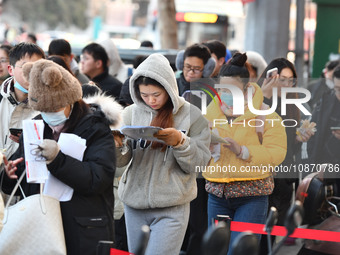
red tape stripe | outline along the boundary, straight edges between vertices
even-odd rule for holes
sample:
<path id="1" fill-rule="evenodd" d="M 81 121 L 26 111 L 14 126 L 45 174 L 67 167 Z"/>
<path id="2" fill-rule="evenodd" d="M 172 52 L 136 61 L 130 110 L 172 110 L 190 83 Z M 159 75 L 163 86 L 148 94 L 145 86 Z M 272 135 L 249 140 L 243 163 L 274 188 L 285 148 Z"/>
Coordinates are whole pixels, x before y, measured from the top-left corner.
<path id="1" fill-rule="evenodd" d="M 315 240 L 335 242 L 340 242 L 340 232 L 330 231 L 319 230 L 311 229 L 298 228 L 289 236 L 294 238 L 309 239 Z M 231 231 L 242 232 L 249 231 L 255 234 L 268 234 L 264 230 L 265 225 L 263 224 L 249 223 L 243 222 L 231 221 L 230 228 Z M 285 236 L 287 232 L 286 228 L 282 226 L 274 226 L 271 235 L 280 236 Z M 134 255 L 131 253 L 114 249 L 111 249 L 110 255 Z"/>
<path id="2" fill-rule="evenodd" d="M 110 255 L 133 255 L 133 253 L 131 253 L 124 251 L 119 250 L 112 248 L 110 250 Z"/>
<path id="3" fill-rule="evenodd" d="M 289 236 L 294 238 L 309 239 L 315 240 L 335 242 L 340 242 L 340 232 L 329 231 L 310 229 L 298 228 Z M 268 234 L 264 230 L 265 224 L 247 223 L 243 222 L 231 221 L 230 227 L 231 231 L 241 232 L 250 231 L 256 234 Z M 271 235 L 280 236 L 285 236 L 287 232 L 286 228 L 282 226 L 274 226 Z"/>

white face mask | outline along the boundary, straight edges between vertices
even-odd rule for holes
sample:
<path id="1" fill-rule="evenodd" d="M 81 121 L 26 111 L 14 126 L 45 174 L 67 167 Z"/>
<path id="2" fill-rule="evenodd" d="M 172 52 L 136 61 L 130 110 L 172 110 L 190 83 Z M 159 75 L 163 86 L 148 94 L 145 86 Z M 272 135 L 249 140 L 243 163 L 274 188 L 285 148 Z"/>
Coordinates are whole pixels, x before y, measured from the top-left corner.
<path id="1" fill-rule="evenodd" d="M 224 92 L 223 91 L 220 95 L 221 100 L 228 106 L 231 107 L 233 106 L 233 97 L 231 93 Z"/>
<path id="2" fill-rule="evenodd" d="M 43 119 L 48 125 L 52 126 L 56 126 L 60 125 L 64 123 L 68 120 L 68 116 L 67 118 L 64 113 L 65 108 L 58 112 L 41 112 L 41 115 Z"/>

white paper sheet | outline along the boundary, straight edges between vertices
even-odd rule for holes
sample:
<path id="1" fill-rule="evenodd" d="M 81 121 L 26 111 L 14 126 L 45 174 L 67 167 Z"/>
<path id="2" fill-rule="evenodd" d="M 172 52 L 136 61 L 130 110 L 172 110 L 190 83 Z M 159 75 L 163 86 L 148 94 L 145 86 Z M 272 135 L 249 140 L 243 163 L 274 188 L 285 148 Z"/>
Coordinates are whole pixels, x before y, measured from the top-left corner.
<path id="1" fill-rule="evenodd" d="M 82 161 L 84 153 L 86 149 L 86 140 L 76 135 L 67 133 L 61 133 L 58 142 L 61 151 L 65 154 L 81 161 Z M 73 193 L 73 189 L 59 180 L 49 173 L 48 178 L 45 184 L 43 193 L 56 198 L 60 201 L 68 201 L 72 199 Z M 72 171 L 72 169 L 69 170 Z"/>
<path id="2" fill-rule="evenodd" d="M 44 183 L 48 176 L 48 171 L 46 166 L 46 162 L 38 155 L 35 155 L 36 150 L 38 145 L 42 143 L 44 128 L 44 124 L 42 120 L 23 120 L 24 147 L 25 160 L 27 183 Z"/>

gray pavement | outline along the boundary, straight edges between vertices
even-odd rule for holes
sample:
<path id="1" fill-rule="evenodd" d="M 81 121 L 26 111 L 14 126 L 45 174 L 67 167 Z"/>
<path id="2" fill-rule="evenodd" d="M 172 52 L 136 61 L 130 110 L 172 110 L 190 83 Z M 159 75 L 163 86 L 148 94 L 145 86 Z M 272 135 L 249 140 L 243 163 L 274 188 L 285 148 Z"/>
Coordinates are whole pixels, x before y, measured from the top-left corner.
<path id="1" fill-rule="evenodd" d="M 278 255 L 296 255 L 299 251 L 301 248 L 303 244 L 303 240 L 301 239 L 296 239 L 296 244 L 294 245 L 283 245 L 279 250 L 277 254 Z"/>

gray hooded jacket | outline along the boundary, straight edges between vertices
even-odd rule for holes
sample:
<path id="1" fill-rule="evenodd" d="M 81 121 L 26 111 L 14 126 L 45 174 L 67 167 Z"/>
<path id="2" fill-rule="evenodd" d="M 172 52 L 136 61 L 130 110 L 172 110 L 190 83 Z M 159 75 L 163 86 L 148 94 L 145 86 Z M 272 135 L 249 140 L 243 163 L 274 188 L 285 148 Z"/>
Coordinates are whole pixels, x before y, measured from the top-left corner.
<path id="1" fill-rule="evenodd" d="M 206 166 L 211 156 L 209 149 L 210 139 L 210 133 L 207 120 L 202 115 L 200 110 L 196 107 L 191 105 L 178 95 L 178 90 L 174 73 L 167 59 L 162 54 L 152 54 L 137 68 L 130 81 L 130 91 L 134 104 L 126 108 L 123 113 L 123 121 L 125 125 L 148 126 L 156 115 L 157 112 L 144 103 L 140 97 L 137 97 L 133 88 L 135 80 L 141 76 L 149 77 L 157 81 L 163 85 L 173 103 L 174 126 L 177 130 L 181 130 L 186 136 L 185 142 L 180 146 L 175 148 L 169 147 L 163 152 L 159 149 L 151 149 L 151 145 L 142 149 L 141 141 L 137 141 L 136 145 L 132 150 L 132 160 L 129 166 L 122 176 L 119 186 L 118 193 L 121 200 L 127 205 L 136 209 L 161 208 L 185 204 L 191 201 L 197 196 L 196 178 L 195 166 Z"/>

